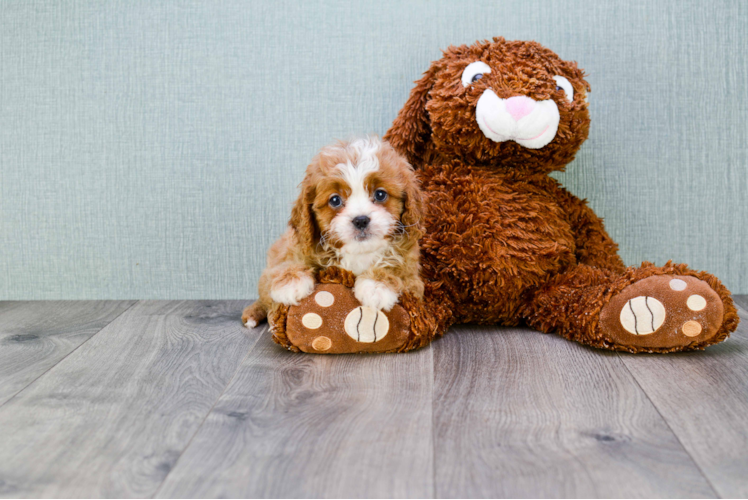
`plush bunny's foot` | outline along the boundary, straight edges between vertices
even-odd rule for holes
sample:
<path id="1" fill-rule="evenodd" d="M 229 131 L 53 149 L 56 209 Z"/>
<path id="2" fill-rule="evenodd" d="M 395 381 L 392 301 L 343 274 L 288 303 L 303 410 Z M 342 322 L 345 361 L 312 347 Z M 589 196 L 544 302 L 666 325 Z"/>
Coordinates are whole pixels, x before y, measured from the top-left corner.
<path id="1" fill-rule="evenodd" d="M 286 308 L 286 316 L 272 321 L 275 338 L 282 344 L 291 349 L 311 353 L 333 353 L 394 352 L 404 349 L 409 339 L 411 322 L 408 314 L 401 305 L 395 305 L 388 313 L 361 305 L 355 297 L 352 289 L 341 284 L 328 284 L 317 284 L 311 295 L 301 300 L 298 305 Z"/>
<path id="2" fill-rule="evenodd" d="M 649 276 L 628 286 L 612 298 L 608 304 L 602 309 L 600 317 L 600 326 L 606 337 L 620 345 L 631 346 L 644 350 L 651 349 L 657 351 L 708 345 L 722 325 L 724 314 L 723 302 L 718 294 L 706 282 L 692 276 L 665 275 Z"/>

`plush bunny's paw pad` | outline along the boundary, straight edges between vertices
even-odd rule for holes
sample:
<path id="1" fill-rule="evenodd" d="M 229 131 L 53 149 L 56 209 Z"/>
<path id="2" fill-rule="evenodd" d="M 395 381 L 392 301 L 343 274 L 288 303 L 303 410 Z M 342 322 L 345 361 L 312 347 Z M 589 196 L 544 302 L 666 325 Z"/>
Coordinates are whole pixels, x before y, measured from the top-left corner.
<path id="1" fill-rule="evenodd" d="M 341 284 L 318 284 L 311 295 L 301 300 L 298 305 L 289 307 L 285 333 L 290 342 L 304 352 L 321 353 L 395 352 L 407 342 L 410 332 L 410 318 L 402 306 L 396 305 L 388 312 L 383 311 L 364 306 L 355 298 L 353 290 Z"/>
<path id="2" fill-rule="evenodd" d="M 718 331 L 723 321 L 724 307 L 719 295 L 705 282 L 691 276 L 658 275 L 649 277 L 630 285 L 614 296 L 601 312 L 600 325 L 604 334 L 614 342 L 621 345 L 655 349 L 672 348 L 704 343 L 713 337 Z"/>

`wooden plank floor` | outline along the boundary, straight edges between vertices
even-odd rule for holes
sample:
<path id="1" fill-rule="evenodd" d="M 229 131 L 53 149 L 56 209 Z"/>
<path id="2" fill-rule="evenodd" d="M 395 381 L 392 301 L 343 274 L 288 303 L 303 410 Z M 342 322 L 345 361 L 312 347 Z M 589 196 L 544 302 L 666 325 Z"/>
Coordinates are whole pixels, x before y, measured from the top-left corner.
<path id="1" fill-rule="evenodd" d="M 662 355 L 630 355 L 600 351 L 521 328 L 458 327 L 426 349 L 402 355 L 322 356 L 290 353 L 273 344 L 266 330 L 257 333 L 242 328 L 238 320 L 244 302 L 225 301 L 121 302 L 0 302 L 0 497 L 744 497 L 748 492 L 748 296 L 737 297 L 743 323 L 730 340 L 703 352 Z"/>

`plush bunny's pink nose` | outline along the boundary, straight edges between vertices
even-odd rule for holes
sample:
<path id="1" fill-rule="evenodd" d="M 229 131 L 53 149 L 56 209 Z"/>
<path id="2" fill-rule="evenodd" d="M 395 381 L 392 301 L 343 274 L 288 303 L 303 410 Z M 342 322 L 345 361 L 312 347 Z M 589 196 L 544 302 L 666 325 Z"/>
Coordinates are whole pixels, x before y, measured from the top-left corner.
<path id="1" fill-rule="evenodd" d="M 535 106 L 535 102 L 533 99 L 523 96 L 518 96 L 507 99 L 505 103 L 507 111 L 511 114 L 515 121 L 518 121 L 525 116 L 532 112 Z"/>

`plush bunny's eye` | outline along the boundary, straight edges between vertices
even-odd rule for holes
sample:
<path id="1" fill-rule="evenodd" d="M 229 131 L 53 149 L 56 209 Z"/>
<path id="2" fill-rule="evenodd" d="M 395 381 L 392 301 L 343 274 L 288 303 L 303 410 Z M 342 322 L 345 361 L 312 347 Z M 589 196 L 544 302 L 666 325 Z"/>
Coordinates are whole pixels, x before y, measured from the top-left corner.
<path id="1" fill-rule="evenodd" d="M 469 64 L 463 71 L 461 79 L 463 86 L 467 88 L 481 78 L 486 74 L 491 73 L 491 68 L 485 63 L 481 61 L 477 61 Z"/>
<path id="2" fill-rule="evenodd" d="M 569 81 L 569 80 L 562 76 L 554 76 L 553 78 L 556 82 L 557 86 L 557 90 L 563 90 L 565 93 L 568 100 L 572 103 L 574 96 L 574 91 L 573 87 Z"/>

